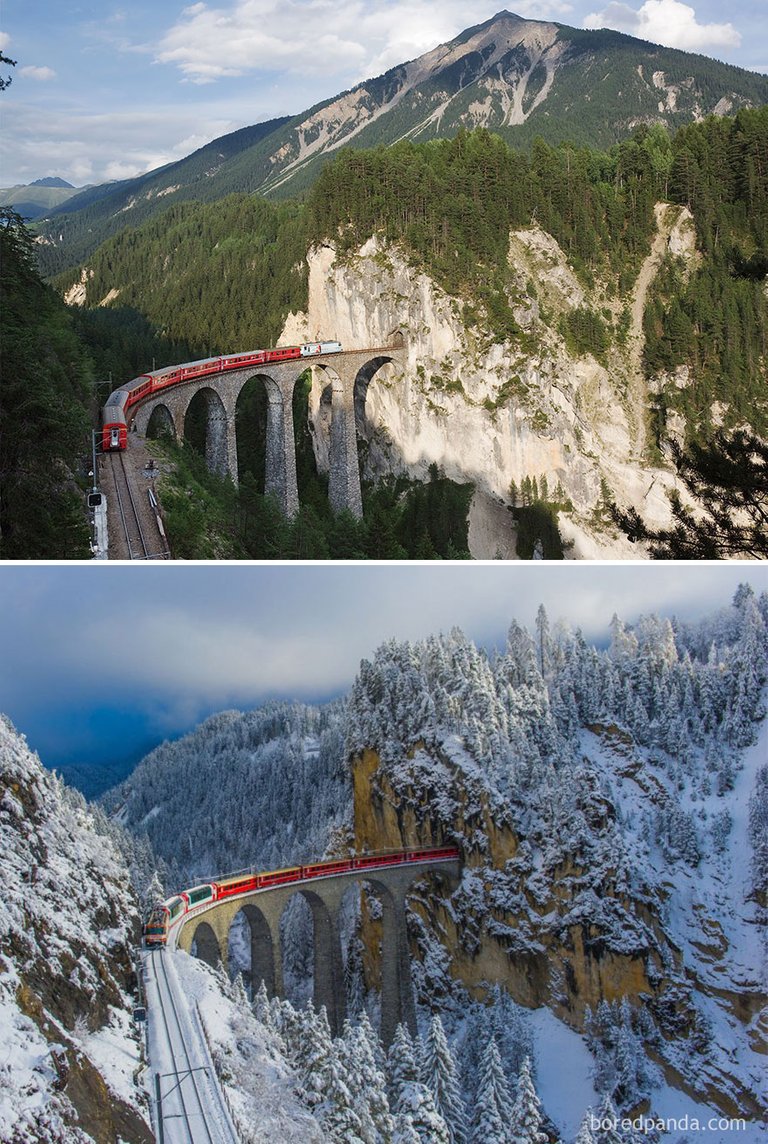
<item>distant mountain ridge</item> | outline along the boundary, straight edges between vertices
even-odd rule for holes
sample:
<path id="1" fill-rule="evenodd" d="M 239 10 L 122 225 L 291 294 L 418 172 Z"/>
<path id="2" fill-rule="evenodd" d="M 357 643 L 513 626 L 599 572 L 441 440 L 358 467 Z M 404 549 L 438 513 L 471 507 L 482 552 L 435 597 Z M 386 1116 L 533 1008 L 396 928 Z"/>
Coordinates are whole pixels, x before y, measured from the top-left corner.
<path id="1" fill-rule="evenodd" d="M 58 177 L 45 177 L 32 182 L 29 186 L 44 187 L 66 189 L 76 189 L 74 185 Z"/>
<path id="2" fill-rule="evenodd" d="M 692 120 L 768 103 L 768 77 L 686 52 L 665 48 L 614 31 L 581 31 L 562 24 L 528 20 L 505 11 L 463 32 L 455 39 L 290 118 L 276 119 L 220 137 L 185 159 L 131 180 L 92 188 L 56 211 L 42 227 L 42 267 L 51 274 L 82 262 L 97 245 L 129 223 L 133 225 L 172 202 L 188 199 L 212 201 L 234 192 L 253 192 L 282 197 L 300 192 L 312 182 L 320 166 L 342 146 L 369 147 L 410 139 L 417 141 L 453 136 L 462 128 L 486 127 L 522 147 L 539 135 L 551 143 L 569 140 L 577 144 L 606 147 L 626 137 L 640 124 L 661 123 L 672 129 Z"/>
<path id="3" fill-rule="evenodd" d="M 0 188 L 0 206 L 12 207 L 17 213 L 28 219 L 36 219 L 63 205 L 69 200 L 78 195 L 84 188 L 78 188 L 58 177 L 45 177 L 26 185 L 18 185 L 8 188 Z"/>

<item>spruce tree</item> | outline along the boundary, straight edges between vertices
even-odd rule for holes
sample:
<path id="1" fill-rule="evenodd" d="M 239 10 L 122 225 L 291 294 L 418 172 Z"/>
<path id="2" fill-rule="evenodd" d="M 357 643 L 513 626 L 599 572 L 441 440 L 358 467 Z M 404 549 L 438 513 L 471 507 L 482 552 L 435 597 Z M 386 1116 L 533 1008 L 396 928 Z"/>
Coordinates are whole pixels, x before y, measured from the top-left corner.
<path id="1" fill-rule="evenodd" d="M 431 1019 L 426 1041 L 422 1073 L 425 1084 L 432 1092 L 437 1110 L 443 1118 L 449 1130 L 451 1144 L 463 1144 L 467 1135 L 465 1106 L 462 1099 L 453 1055 L 447 1041 L 441 1019 L 437 1013 Z"/>
<path id="2" fill-rule="evenodd" d="M 517 1094 L 512 1113 L 511 1131 L 511 1144 L 547 1144 L 548 1138 L 542 1127 L 544 1120 L 541 1108 L 541 1103 L 535 1089 L 531 1073 L 530 1058 L 526 1057 L 523 1062 L 517 1086 Z"/>

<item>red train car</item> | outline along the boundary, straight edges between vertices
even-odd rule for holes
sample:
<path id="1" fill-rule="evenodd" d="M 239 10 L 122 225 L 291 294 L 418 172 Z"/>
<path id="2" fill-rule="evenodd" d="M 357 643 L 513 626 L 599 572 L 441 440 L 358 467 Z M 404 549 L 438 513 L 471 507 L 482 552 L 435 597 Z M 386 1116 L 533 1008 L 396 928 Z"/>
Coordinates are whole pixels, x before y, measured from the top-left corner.
<path id="1" fill-rule="evenodd" d="M 426 861 L 459 859 L 458 847 L 441 847 L 330 859 L 322 862 L 265 872 L 245 871 L 182 891 L 174 897 L 156 905 L 144 926 L 144 941 L 149 946 L 163 946 L 166 942 L 169 928 L 190 910 L 232 897 L 285 884 L 290 884 L 314 878 L 368 869 L 383 868 L 388 866 Z"/>
<path id="2" fill-rule="evenodd" d="M 342 352 L 339 341 L 309 343 L 297 346 L 254 351 L 223 357 L 214 357 L 142 375 L 110 394 L 103 409 L 101 438 L 103 451 L 121 450 L 127 448 L 127 411 L 143 399 L 176 384 L 229 370 L 267 363 L 272 363 L 323 354 Z"/>

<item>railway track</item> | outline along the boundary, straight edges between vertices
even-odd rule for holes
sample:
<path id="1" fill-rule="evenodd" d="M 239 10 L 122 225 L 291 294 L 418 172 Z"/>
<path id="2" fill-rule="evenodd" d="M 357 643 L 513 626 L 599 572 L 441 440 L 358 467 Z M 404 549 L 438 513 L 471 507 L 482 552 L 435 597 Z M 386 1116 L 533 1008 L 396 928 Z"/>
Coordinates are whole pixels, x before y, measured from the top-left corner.
<path id="1" fill-rule="evenodd" d="M 127 547 L 129 559 L 148 559 L 150 553 L 135 500 L 130 485 L 122 452 L 112 454 L 111 467 L 116 504 Z"/>
<path id="2" fill-rule="evenodd" d="M 136 491 L 135 460 L 127 465 L 124 452 L 105 453 L 105 462 L 112 476 L 106 478 L 110 512 L 110 558 L 136 560 L 170 559 L 170 552 L 156 497 L 152 488 L 146 489 L 147 503 Z"/>
<path id="3" fill-rule="evenodd" d="M 151 973 L 155 997 L 149 1013 L 160 1024 L 154 1035 L 164 1039 L 165 1047 L 160 1059 L 174 1066 L 156 1070 L 157 1120 L 157 1139 L 165 1144 L 238 1144 L 218 1084 L 213 1074 L 213 1066 L 199 1031 L 193 1029 L 187 1015 L 179 1013 L 166 958 L 160 950 L 147 955 L 145 965 Z"/>

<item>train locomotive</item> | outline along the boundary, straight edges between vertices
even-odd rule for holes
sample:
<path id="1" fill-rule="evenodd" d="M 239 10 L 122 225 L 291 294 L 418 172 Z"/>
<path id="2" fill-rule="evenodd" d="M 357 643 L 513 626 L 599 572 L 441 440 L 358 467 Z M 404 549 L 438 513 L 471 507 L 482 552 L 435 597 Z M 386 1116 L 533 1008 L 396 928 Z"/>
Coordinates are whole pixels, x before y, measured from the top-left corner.
<path id="1" fill-rule="evenodd" d="M 174 385 L 201 377 L 241 368 L 341 352 L 343 346 L 337 341 L 307 343 L 297 346 L 254 351 L 240 354 L 209 358 L 179 366 L 170 367 L 139 376 L 111 393 L 103 408 L 101 442 L 103 451 L 125 450 L 127 443 L 127 415 L 132 406 L 149 396 Z"/>
<path id="2" fill-rule="evenodd" d="M 269 872 L 244 871 L 182 891 L 153 907 L 143 927 L 144 944 L 149 948 L 165 947 L 169 932 L 187 914 L 225 899 L 284 884 L 364 869 L 414 862 L 457 859 L 460 853 L 456 847 L 437 848 L 376 854 L 334 859 L 308 865 L 291 867 Z"/>

